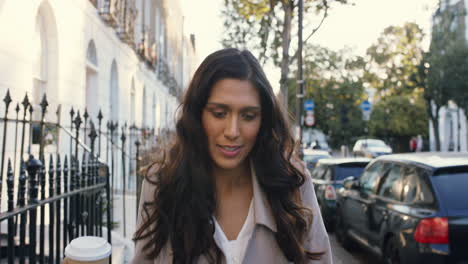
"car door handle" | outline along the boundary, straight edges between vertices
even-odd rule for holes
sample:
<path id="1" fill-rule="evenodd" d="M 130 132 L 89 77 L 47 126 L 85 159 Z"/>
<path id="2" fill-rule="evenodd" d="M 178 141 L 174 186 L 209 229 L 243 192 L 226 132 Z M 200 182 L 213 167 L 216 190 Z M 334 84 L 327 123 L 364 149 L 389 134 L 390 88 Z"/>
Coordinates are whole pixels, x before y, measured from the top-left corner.
<path id="1" fill-rule="evenodd" d="M 382 211 L 382 215 L 384 219 L 387 219 L 388 217 L 388 212 L 386 211 Z"/>
<path id="2" fill-rule="evenodd" d="M 361 204 L 362 209 L 365 211 L 367 211 L 368 207 L 366 204 Z"/>

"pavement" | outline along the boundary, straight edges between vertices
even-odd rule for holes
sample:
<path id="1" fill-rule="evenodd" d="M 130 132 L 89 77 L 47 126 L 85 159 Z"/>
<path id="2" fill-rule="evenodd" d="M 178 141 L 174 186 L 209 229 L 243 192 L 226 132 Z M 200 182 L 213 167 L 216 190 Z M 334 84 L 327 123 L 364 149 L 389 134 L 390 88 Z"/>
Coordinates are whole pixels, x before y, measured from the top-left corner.
<path id="1" fill-rule="evenodd" d="M 113 255 L 112 264 L 125 264 L 130 262 L 134 254 L 134 243 L 132 238 L 135 231 L 137 210 L 136 199 L 136 195 L 131 193 L 125 195 L 125 200 L 122 193 L 114 193 L 113 202 L 113 222 L 118 223 L 117 227 L 112 230 L 112 240 L 113 248 L 116 248 L 116 251 L 113 250 Z M 125 215 L 124 212 L 124 207 L 125 209 Z"/>

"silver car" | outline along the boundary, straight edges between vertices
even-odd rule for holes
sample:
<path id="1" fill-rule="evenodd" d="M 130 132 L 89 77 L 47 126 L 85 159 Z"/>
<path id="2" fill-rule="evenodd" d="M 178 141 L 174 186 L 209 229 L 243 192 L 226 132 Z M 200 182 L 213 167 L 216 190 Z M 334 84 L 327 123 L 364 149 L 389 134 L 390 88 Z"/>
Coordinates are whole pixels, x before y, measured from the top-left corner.
<path id="1" fill-rule="evenodd" d="M 383 155 L 390 154 L 392 153 L 392 148 L 386 144 L 385 143 L 384 141 L 377 139 L 359 139 L 361 140 L 357 140 L 353 148 L 353 155 L 355 156 L 359 156 L 373 158 Z"/>

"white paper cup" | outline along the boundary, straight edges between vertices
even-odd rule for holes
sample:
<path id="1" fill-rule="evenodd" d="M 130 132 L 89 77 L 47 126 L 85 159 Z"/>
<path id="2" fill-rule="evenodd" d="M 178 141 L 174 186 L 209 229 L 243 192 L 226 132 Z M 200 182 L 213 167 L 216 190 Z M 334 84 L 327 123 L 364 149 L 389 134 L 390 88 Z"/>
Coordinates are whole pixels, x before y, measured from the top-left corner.
<path id="1" fill-rule="evenodd" d="M 79 237 L 71 241 L 71 242 L 65 249 L 65 255 L 67 259 L 67 263 L 72 264 L 107 264 L 110 255 L 112 250 L 111 245 L 104 238 L 91 236 L 82 236 L 84 237 Z"/>

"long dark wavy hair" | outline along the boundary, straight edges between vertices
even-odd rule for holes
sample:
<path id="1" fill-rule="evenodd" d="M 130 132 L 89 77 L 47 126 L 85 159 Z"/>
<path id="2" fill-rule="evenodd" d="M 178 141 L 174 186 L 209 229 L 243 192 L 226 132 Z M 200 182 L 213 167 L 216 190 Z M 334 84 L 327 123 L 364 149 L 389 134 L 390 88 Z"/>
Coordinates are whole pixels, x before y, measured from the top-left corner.
<path id="1" fill-rule="evenodd" d="M 177 117 L 175 142 L 171 145 L 163 159 L 156 162 L 157 172 L 146 174 L 146 181 L 155 185 L 154 202 L 146 202 L 143 206 L 145 216 L 142 224 L 135 234 L 134 240 L 148 239 L 143 249 L 149 259 L 155 259 L 162 251 L 165 246 L 172 247 L 174 263 L 193 263 L 202 255 L 207 256 L 211 263 L 220 263 L 223 255 L 214 240 L 215 225 L 212 218 L 216 205 L 214 180 L 211 175 L 212 163 L 209 153 L 207 138 L 202 125 L 201 116 L 215 82 L 229 78 L 250 81 L 256 88 L 261 99 L 261 125 L 256 142 L 249 156 L 255 169 L 258 182 L 268 200 L 277 228 L 275 235 L 277 243 L 287 259 L 295 263 L 302 263 L 309 259 L 319 259 L 324 253 L 311 253 L 303 247 L 304 236 L 307 232 L 312 220 L 312 212 L 302 206 L 299 197 L 299 187 L 305 182 L 305 175 L 292 164 L 295 142 L 290 132 L 289 124 L 259 63 L 249 51 L 230 48 L 214 52 L 205 59 L 196 71 L 186 92 Z"/>

